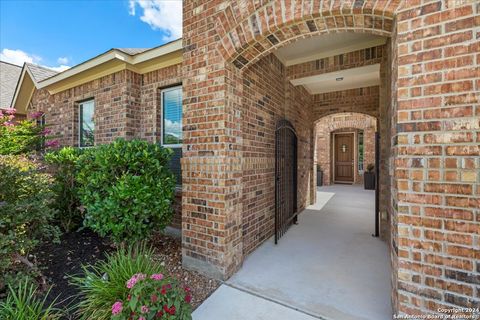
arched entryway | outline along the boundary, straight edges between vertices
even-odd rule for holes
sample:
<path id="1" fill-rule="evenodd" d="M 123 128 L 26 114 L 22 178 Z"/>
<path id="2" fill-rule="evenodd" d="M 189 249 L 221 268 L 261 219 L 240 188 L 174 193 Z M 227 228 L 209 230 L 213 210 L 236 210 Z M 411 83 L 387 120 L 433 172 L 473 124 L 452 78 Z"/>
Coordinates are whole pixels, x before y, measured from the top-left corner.
<path id="1" fill-rule="evenodd" d="M 378 42 L 381 37 L 388 37 L 392 31 L 394 13 L 398 2 L 385 3 L 346 4 L 326 6 L 314 0 L 312 4 L 292 2 L 290 6 L 273 1 L 260 4 L 235 1 L 224 6 L 213 21 L 211 44 L 200 51 L 201 43 L 193 36 L 203 29 L 188 23 L 207 13 L 205 6 L 195 7 L 187 2 L 184 7 L 185 23 L 184 84 L 184 134 L 186 141 L 182 163 L 183 175 L 183 256 L 185 264 L 221 278 L 226 278 L 238 269 L 245 257 L 273 234 L 274 226 L 272 210 L 274 206 L 274 137 L 275 125 L 279 119 L 286 118 L 296 127 L 298 136 L 298 193 L 297 202 L 299 211 L 314 202 L 316 197 L 313 159 L 314 121 L 320 114 L 322 92 L 311 94 L 302 79 L 321 76 L 330 72 L 344 72 L 351 67 L 338 61 L 329 62 L 330 57 L 342 56 L 342 52 L 328 52 L 309 60 L 291 64 L 275 54 L 288 45 L 335 33 L 361 37 L 380 36 L 376 38 L 362 38 L 363 44 L 349 49 L 355 52 L 362 51 L 364 72 L 379 72 L 381 62 L 387 65 L 388 44 Z M 215 220 L 197 229 L 198 210 L 216 215 Z M 215 122 L 206 123 L 200 118 L 215 119 Z M 387 93 L 382 101 L 387 106 Z M 387 71 L 380 71 L 385 79 Z M 210 235 L 204 238 L 202 230 Z M 206 180 L 216 183 L 205 185 Z M 208 72 L 204 74 L 206 60 Z M 205 61 L 198 59 L 209 56 Z"/>
<path id="2" fill-rule="evenodd" d="M 476 254 L 471 243 L 457 244 L 455 239 L 433 237 L 424 245 L 424 231 L 437 227 L 441 234 L 452 232 L 467 236 L 463 223 L 457 223 L 458 209 L 467 217 L 475 214 L 478 202 L 476 198 L 477 170 L 468 157 L 477 157 L 474 104 L 478 102 L 473 94 L 475 70 L 448 73 L 439 71 L 461 68 L 464 61 L 473 67 L 479 45 L 474 41 L 474 17 L 479 11 L 472 1 L 246 1 L 205 2 L 186 0 L 184 4 L 184 51 L 183 60 L 184 82 L 184 142 L 182 168 L 183 184 L 182 213 L 183 259 L 186 266 L 225 279 L 239 269 L 246 256 L 273 234 L 272 205 L 274 201 L 274 128 L 278 118 L 287 118 L 297 129 L 299 139 L 298 176 L 298 203 L 300 208 L 315 201 L 313 154 L 313 122 L 321 116 L 344 111 L 340 108 L 327 108 L 320 97 L 307 98 L 309 81 L 321 79 L 333 70 L 324 68 L 331 63 L 335 72 L 343 72 L 346 65 L 340 56 L 331 60 L 325 55 L 290 65 L 276 55 L 290 43 L 299 43 L 323 34 L 353 33 L 357 35 L 379 35 L 387 38 L 384 68 L 380 66 L 381 77 L 378 118 L 385 122 L 378 127 L 382 139 L 381 156 L 381 195 L 386 200 L 381 206 L 381 214 L 391 224 L 389 245 L 392 265 L 392 299 L 394 312 L 436 313 L 439 307 L 470 303 L 472 295 L 439 289 L 436 285 L 448 278 L 472 289 L 475 280 L 465 272 L 474 272 Z M 363 56 L 376 59 L 383 53 L 373 48 Z M 453 25 L 453 19 L 466 16 L 471 20 Z M 447 168 L 447 158 L 453 158 L 454 169 Z M 369 63 L 360 70 L 376 72 Z M 313 112 L 301 107 L 313 103 Z M 448 63 L 438 62 L 447 57 Z M 460 271 L 466 264 L 470 269 Z M 453 263 L 462 258 L 462 264 Z"/>
<path id="3" fill-rule="evenodd" d="M 377 118 L 366 114 L 351 112 L 343 112 L 326 116 L 315 122 L 315 155 L 314 160 L 317 170 L 321 170 L 322 174 L 318 175 L 322 177 L 321 185 L 329 185 L 339 181 L 354 184 L 362 184 L 364 181 L 364 173 L 368 166 L 375 164 L 375 134 L 377 131 Z M 350 152 L 351 164 L 351 175 L 344 180 L 336 178 L 336 172 L 335 168 L 337 160 L 335 155 L 342 146 L 335 141 L 343 134 L 353 142 L 344 153 Z M 317 180 L 317 186 L 319 181 Z"/>
<path id="4" fill-rule="evenodd" d="M 368 124 L 356 124 L 352 121 L 345 121 L 347 127 L 360 128 L 377 127 L 377 117 L 388 109 L 388 105 L 382 105 L 381 92 L 386 91 L 386 76 L 381 76 L 387 65 L 387 52 L 385 40 L 360 36 L 361 40 L 367 43 L 366 47 L 309 61 L 303 57 L 306 53 L 297 49 L 311 46 L 310 40 L 319 43 L 328 40 L 331 50 L 341 45 L 329 35 L 321 35 L 291 43 L 265 56 L 242 70 L 241 122 L 243 162 L 242 188 L 243 202 L 242 231 L 243 254 L 246 258 L 245 265 L 228 283 L 244 290 L 251 290 L 258 295 L 292 304 L 295 308 L 320 316 L 348 315 L 350 311 L 338 300 L 350 300 L 362 293 L 373 301 L 377 299 L 382 308 L 377 308 L 367 303 L 356 306 L 374 319 L 386 319 L 390 317 L 388 293 L 390 291 L 388 250 L 382 241 L 371 236 L 375 231 L 375 192 L 358 187 L 326 190 L 317 190 L 315 178 L 315 124 L 322 119 L 328 119 L 329 133 L 343 129 L 334 125 L 333 116 L 355 111 L 371 115 Z M 278 148 L 274 142 L 276 125 L 281 119 L 288 119 L 298 135 L 297 170 L 297 191 L 298 225 L 292 226 L 278 243 L 278 247 L 272 246 L 275 223 L 275 208 L 271 193 L 277 182 L 274 159 Z M 290 297 L 285 286 L 278 285 L 274 294 L 265 289 L 281 281 L 282 270 L 290 275 L 290 279 L 301 282 L 303 273 L 295 270 L 304 270 L 307 260 L 321 269 L 328 268 L 332 261 L 349 257 L 347 251 L 353 248 L 356 254 L 371 257 L 367 260 L 351 254 L 350 258 L 355 259 L 358 271 L 348 270 L 350 264 L 338 265 L 335 271 L 338 277 L 348 278 L 352 285 L 345 289 L 349 294 L 336 296 L 327 294 L 328 290 L 340 285 L 323 278 L 324 272 L 309 273 L 309 283 L 304 283 L 297 293 L 311 296 L 311 289 L 326 290 L 321 302 L 315 303 L 314 298 L 300 301 L 295 297 Z M 357 68 L 365 68 L 369 74 L 356 79 Z M 302 250 L 286 251 L 285 246 L 290 249 L 303 247 L 311 249 L 310 254 Z M 344 77 L 345 82 L 330 79 L 334 73 L 336 77 Z M 366 288 L 367 283 L 377 283 L 379 288 Z M 355 40 L 355 33 L 348 33 L 349 41 Z M 375 270 L 375 273 L 365 273 L 360 270 Z M 380 225 L 388 229 L 388 220 Z M 295 261 L 289 261 L 289 256 L 295 256 Z M 332 199 L 323 199 L 328 195 L 333 195 Z M 385 130 L 386 122 L 382 122 L 381 127 Z M 355 207 L 349 207 L 348 203 L 355 203 Z M 363 279 L 364 284 L 353 279 Z M 326 54 L 320 49 L 317 54 Z M 293 241 L 295 246 L 288 245 Z M 373 39 L 374 47 L 370 46 Z M 374 262 L 367 267 L 368 262 Z"/>

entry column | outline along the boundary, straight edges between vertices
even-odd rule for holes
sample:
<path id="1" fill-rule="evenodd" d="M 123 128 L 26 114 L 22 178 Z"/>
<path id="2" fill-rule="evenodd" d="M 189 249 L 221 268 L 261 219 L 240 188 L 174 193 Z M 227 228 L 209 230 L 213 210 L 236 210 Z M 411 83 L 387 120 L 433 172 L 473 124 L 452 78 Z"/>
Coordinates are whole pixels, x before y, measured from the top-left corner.
<path id="1" fill-rule="evenodd" d="M 195 8 L 195 1 L 184 1 L 183 8 L 184 19 L 183 28 L 184 43 L 183 66 L 183 134 L 184 140 L 182 166 L 183 193 L 182 202 L 182 249 L 183 265 L 188 268 L 194 269 L 219 279 L 226 279 L 236 271 L 242 260 L 242 238 L 241 223 L 242 219 L 241 156 L 241 114 L 240 110 L 241 94 L 241 79 L 238 71 L 232 66 L 225 63 L 216 48 L 214 24 L 208 22 L 212 17 L 212 12 L 222 9 L 211 4 L 205 4 Z"/>

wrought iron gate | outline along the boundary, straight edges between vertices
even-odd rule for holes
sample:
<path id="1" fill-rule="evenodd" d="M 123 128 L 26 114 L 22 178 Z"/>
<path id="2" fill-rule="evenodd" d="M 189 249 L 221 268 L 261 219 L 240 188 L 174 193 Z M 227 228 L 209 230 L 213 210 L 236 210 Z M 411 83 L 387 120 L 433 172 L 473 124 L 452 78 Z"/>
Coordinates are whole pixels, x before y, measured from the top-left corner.
<path id="1" fill-rule="evenodd" d="M 294 128 L 290 122 L 286 120 L 280 120 L 277 126 L 275 136 L 275 244 L 277 244 L 279 239 L 288 229 L 291 225 L 297 222 L 297 136 Z"/>
<path id="2" fill-rule="evenodd" d="M 379 186 L 380 180 L 380 136 L 378 132 L 375 132 L 375 231 L 373 235 L 375 237 L 379 237 L 380 229 L 379 231 L 380 225 L 379 227 L 380 221 L 379 200 L 380 184 Z"/>

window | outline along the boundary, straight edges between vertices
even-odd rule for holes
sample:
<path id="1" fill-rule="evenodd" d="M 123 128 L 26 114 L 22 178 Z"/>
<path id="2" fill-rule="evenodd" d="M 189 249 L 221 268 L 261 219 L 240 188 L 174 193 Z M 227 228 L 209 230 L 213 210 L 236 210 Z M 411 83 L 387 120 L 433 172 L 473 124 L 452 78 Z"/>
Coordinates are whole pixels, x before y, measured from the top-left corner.
<path id="1" fill-rule="evenodd" d="M 170 163 L 170 168 L 177 178 L 177 184 L 181 185 L 181 169 L 180 160 L 182 156 L 182 144 L 183 140 L 182 133 L 182 87 L 180 86 L 169 88 L 161 91 L 162 117 L 162 121 L 161 142 L 163 146 L 171 148 L 174 151 Z"/>
<path id="2" fill-rule="evenodd" d="M 79 147 L 90 147 L 94 146 L 94 100 L 89 100 L 79 104 Z"/>
<path id="3" fill-rule="evenodd" d="M 37 113 L 42 115 L 36 118 L 36 125 L 37 127 L 41 127 L 45 129 L 46 124 L 46 120 L 45 113 L 41 112 Z M 45 148 L 45 133 L 40 140 L 38 147 L 38 150 L 44 150 Z M 45 130 L 44 132 L 46 132 Z"/>
<path id="4" fill-rule="evenodd" d="M 175 87 L 162 90 L 162 143 L 164 146 L 175 147 L 181 147 L 182 141 L 182 87 Z"/>
<path id="5" fill-rule="evenodd" d="M 364 139 L 363 132 L 359 132 L 358 135 L 358 171 L 363 172 L 364 168 Z"/>

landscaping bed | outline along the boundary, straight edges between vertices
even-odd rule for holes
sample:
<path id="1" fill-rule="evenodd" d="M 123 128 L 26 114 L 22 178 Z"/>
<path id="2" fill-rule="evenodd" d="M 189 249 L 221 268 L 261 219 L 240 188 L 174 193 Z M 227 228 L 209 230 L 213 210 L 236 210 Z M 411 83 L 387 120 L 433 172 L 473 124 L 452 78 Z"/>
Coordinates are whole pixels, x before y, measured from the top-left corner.
<path id="1" fill-rule="evenodd" d="M 38 150 L 41 143 L 52 145 L 45 135 L 48 130 L 42 126 L 38 127 L 35 121 L 41 114 L 36 114 L 18 125 L 10 125 L 13 110 L 0 115 L 0 200 L 0 275 L 0 319 L 74 319 L 77 314 L 86 319 L 118 320 L 133 319 L 165 319 L 192 320 L 191 313 L 219 286 L 219 282 L 182 268 L 181 240 L 160 234 L 171 222 L 174 212 L 173 204 L 177 179 L 168 166 L 172 151 L 157 144 L 139 140 L 117 139 L 113 142 L 86 149 L 67 147 L 53 151 Z"/>
<path id="2" fill-rule="evenodd" d="M 57 307 L 64 309 L 72 302 L 75 302 L 75 296 L 79 292 L 74 286 L 69 284 L 69 276 L 78 275 L 82 274 L 82 265 L 93 264 L 100 260 L 104 259 L 106 253 L 113 251 L 114 249 L 107 240 L 102 238 L 92 231 L 85 229 L 78 232 L 70 232 L 62 235 L 59 243 L 46 243 L 40 246 L 35 255 L 39 266 L 51 287 L 50 295 L 47 298 L 50 303 L 57 297 L 56 303 Z"/>
<path id="3" fill-rule="evenodd" d="M 115 250 L 110 241 L 87 229 L 77 232 L 72 232 L 62 235 L 60 244 L 48 243 L 41 245 L 36 253 L 38 263 L 52 288 L 47 301 L 52 301 L 57 297 L 57 307 L 65 309 L 75 302 L 78 292 L 77 288 L 69 283 L 69 276 L 82 274 L 82 265 L 93 264 L 105 258 L 105 254 Z M 181 240 L 165 235 L 155 235 L 151 242 L 155 250 L 155 259 L 163 265 L 166 273 L 176 278 L 183 286 L 187 286 L 191 289 L 192 299 L 191 304 L 194 310 L 220 285 L 219 281 L 208 278 L 196 272 L 182 268 L 181 245 Z"/>
<path id="4" fill-rule="evenodd" d="M 191 306 L 195 309 L 215 291 L 221 283 L 217 280 L 206 277 L 194 271 L 187 270 L 182 267 L 181 242 L 182 240 L 163 235 L 157 235 L 152 239 L 152 244 L 156 250 L 157 256 L 159 261 L 163 261 L 167 273 L 173 276 L 181 282 L 183 286 L 187 286 L 191 289 L 192 295 Z"/>

